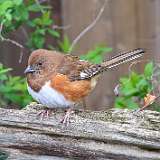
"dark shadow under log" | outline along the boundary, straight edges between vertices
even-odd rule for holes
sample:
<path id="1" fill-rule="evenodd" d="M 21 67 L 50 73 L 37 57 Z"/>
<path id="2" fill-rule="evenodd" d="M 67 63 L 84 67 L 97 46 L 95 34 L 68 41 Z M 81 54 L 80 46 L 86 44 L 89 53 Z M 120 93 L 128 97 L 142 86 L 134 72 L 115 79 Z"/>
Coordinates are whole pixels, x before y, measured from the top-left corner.
<path id="1" fill-rule="evenodd" d="M 3 151 L 8 155 L 8 160 L 57 160 L 77 159 L 120 160 L 160 160 L 160 113 L 147 110 L 142 112 L 136 113 L 126 110 L 120 110 L 114 109 L 101 112 L 92 112 L 86 111 L 82 112 L 80 111 L 72 115 L 70 124 L 67 127 L 59 122 L 64 113 L 62 112 L 57 112 L 51 115 L 48 119 L 40 120 L 37 116 L 38 111 L 31 106 L 24 110 L 0 109 L 0 158 Z"/>

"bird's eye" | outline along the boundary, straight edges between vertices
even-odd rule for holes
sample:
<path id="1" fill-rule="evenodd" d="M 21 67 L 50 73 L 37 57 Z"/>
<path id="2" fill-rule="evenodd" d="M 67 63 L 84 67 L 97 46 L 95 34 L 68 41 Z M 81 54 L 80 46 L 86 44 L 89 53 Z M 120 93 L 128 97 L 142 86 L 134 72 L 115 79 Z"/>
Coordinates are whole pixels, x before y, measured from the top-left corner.
<path id="1" fill-rule="evenodd" d="M 37 64 L 40 66 L 43 64 L 40 62 Z"/>

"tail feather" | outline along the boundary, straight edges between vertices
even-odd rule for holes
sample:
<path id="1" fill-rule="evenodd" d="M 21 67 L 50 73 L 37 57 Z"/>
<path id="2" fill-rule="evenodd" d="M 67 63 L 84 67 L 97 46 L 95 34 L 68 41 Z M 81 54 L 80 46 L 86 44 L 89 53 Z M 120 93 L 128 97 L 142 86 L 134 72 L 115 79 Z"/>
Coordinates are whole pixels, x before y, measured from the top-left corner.
<path id="1" fill-rule="evenodd" d="M 129 61 L 131 61 L 138 58 L 142 56 L 145 51 L 143 49 L 139 48 L 137 49 L 135 49 L 131 51 L 123 53 L 113 57 L 109 60 L 106 61 L 101 64 L 99 64 L 93 65 L 88 68 L 85 69 L 81 72 L 79 77 L 76 77 L 77 80 L 90 79 L 90 78 L 99 74 L 104 71 L 117 66 L 121 64 L 125 63 Z"/>
<path id="2" fill-rule="evenodd" d="M 137 49 L 135 49 L 131 51 L 120 54 L 111 58 L 110 60 L 103 62 L 101 66 L 102 66 L 104 70 L 112 68 L 124 63 L 129 62 L 127 61 L 131 61 L 140 57 L 144 54 L 145 51 L 143 49 L 139 48 Z"/>

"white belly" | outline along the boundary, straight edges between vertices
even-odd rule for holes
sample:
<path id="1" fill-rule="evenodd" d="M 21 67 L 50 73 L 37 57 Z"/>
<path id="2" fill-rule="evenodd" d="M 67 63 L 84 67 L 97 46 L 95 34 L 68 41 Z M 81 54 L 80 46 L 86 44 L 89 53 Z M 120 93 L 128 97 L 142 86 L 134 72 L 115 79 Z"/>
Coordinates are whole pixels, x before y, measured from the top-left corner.
<path id="1" fill-rule="evenodd" d="M 48 107 L 49 108 L 66 108 L 72 106 L 74 103 L 70 101 L 66 100 L 66 98 L 60 93 L 50 87 L 50 82 L 47 82 L 41 89 L 39 92 L 36 92 L 28 86 L 27 86 L 29 94 L 37 101 L 42 104 Z"/>

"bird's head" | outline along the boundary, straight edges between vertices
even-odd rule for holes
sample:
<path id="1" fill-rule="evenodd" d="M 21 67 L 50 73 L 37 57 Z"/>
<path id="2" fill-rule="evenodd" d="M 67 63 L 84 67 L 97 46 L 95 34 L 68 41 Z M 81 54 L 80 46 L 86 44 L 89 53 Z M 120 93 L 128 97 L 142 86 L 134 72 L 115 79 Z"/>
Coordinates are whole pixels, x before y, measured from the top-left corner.
<path id="1" fill-rule="evenodd" d="M 33 51 L 30 56 L 28 61 L 28 65 L 25 70 L 24 72 L 27 76 L 29 75 L 33 76 L 32 75 L 36 76 L 35 75 L 39 76 L 40 75 L 45 76 L 47 73 L 52 72 L 53 72 L 56 66 L 60 60 L 61 56 L 60 54 L 56 52 L 43 49 L 39 49 L 34 51 Z"/>

